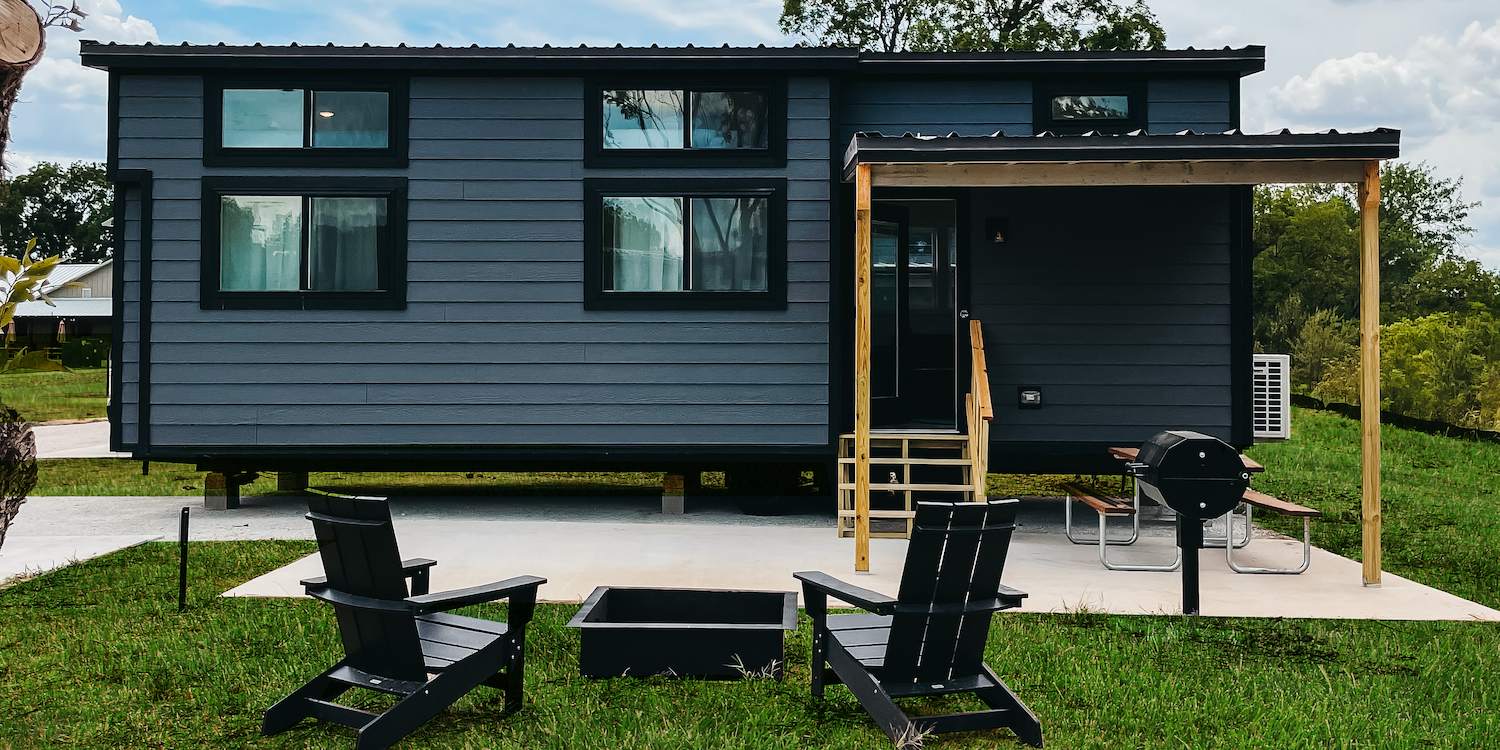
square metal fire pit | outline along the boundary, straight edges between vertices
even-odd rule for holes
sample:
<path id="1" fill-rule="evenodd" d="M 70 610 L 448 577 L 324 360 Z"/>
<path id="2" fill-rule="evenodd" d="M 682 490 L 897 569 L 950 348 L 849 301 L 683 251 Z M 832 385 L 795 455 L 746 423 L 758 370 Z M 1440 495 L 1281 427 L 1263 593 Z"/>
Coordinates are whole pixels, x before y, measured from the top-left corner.
<path id="1" fill-rule="evenodd" d="M 784 662 L 784 632 L 796 628 L 796 593 L 787 592 L 617 587 L 596 587 L 568 625 L 581 633 L 580 674 L 591 678 L 661 675 L 732 680 L 750 674 L 769 674 L 780 679 Z"/>

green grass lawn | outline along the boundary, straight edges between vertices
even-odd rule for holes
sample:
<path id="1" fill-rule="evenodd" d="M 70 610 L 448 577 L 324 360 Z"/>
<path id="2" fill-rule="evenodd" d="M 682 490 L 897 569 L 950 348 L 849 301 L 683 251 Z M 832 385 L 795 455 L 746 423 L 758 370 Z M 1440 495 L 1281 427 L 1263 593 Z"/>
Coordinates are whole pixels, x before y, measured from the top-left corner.
<path id="1" fill-rule="evenodd" d="M 1500 473 L 1500 444 L 1461 440 L 1387 426 L 1382 431 L 1383 569 L 1491 606 L 1500 607 Z M 1361 541 L 1360 423 L 1331 413 L 1300 409 L 1293 414 L 1293 440 L 1254 447 L 1249 453 L 1268 467 L 1265 473 L 1254 478 L 1254 487 L 1282 498 L 1322 510 L 1325 515 L 1311 524 L 1314 545 L 1359 560 Z M 1300 521 L 1259 513 L 1255 521 L 1300 537 Z"/>
<path id="2" fill-rule="evenodd" d="M 1049 746 L 1070 748 L 1185 747 L 1201 748 L 1486 747 L 1500 734 L 1500 630 L 1495 624 L 1190 619 L 1083 615 L 1009 615 L 996 616 L 986 659 L 1040 715 Z M 189 610 L 175 612 L 176 547 L 160 543 L 144 545 L 15 585 L 0 595 L 0 746 L 93 748 L 150 747 L 353 747 L 349 731 L 306 723 L 276 739 L 257 737 L 260 711 L 336 659 L 339 649 L 330 608 L 309 600 L 222 599 L 217 592 L 312 551 L 307 542 L 195 543 Z M 807 695 L 809 630 L 805 621 L 789 640 L 786 681 L 708 682 L 650 679 L 586 680 L 576 676 L 577 638 L 565 625 L 573 606 L 543 605 L 528 638 L 527 702 L 520 714 L 501 720 L 499 693 L 483 687 L 429 724 L 403 748 L 867 748 L 889 746 L 844 688 L 831 688 L 823 703 Z M 983 733 L 931 739 L 930 748 L 1010 747 L 1009 734 Z M 481 607 L 469 613 L 503 616 L 503 607 Z M 967 704 L 931 703 L 924 710 L 967 708 Z"/>
<path id="3" fill-rule="evenodd" d="M 107 390 L 105 369 L 79 369 L 63 372 L 40 372 L 0 374 L 0 402 L 16 409 L 29 421 L 36 423 L 58 420 L 102 419 L 106 417 Z"/>
<path id="4" fill-rule="evenodd" d="M 320 472 L 309 474 L 310 486 L 339 492 L 385 496 L 406 495 L 609 494 L 660 494 L 661 472 L 470 472 L 464 473 Z M 121 459 L 56 459 L 40 461 L 38 483 L 32 495 L 202 496 L 205 474 L 190 464 L 151 462 L 149 474 L 143 475 L 141 462 Z M 241 489 L 245 495 L 270 494 L 276 492 L 276 474 L 269 471 Z M 711 491 L 722 490 L 722 474 L 706 473 L 705 488 Z"/>
<path id="5" fill-rule="evenodd" d="M 409 473 L 389 472 L 316 472 L 309 475 L 309 485 L 327 490 L 359 494 L 388 495 L 624 494 L 659 495 L 662 477 L 661 472 L 485 472 Z M 202 494 L 204 473 L 191 464 L 152 462 L 149 474 L 142 474 L 142 462 L 122 459 L 55 459 L 40 461 L 39 481 L 33 495 L 193 496 Z M 1040 475 L 991 475 L 988 489 L 992 495 L 1057 494 L 1057 485 L 1067 477 Z M 247 495 L 275 493 L 275 473 L 266 473 L 242 490 Z M 709 493 L 724 491 L 723 472 L 704 472 L 702 488 Z"/>
<path id="6" fill-rule="evenodd" d="M 1164 747 L 1221 748 L 1489 747 L 1500 734 L 1500 625 L 1492 623 L 1409 623 L 1075 615 L 1001 615 L 996 618 L 986 659 L 1039 714 L 1049 746 L 1073 748 Z M 309 723 L 277 738 L 258 738 L 259 712 L 337 658 L 338 641 L 330 609 L 314 601 L 223 599 L 217 593 L 311 552 L 308 542 L 195 543 L 189 611 L 175 612 L 175 546 L 155 542 L 65 569 L 0 590 L 0 747 L 351 747 L 350 732 Z M 625 679 L 593 682 L 576 676 L 578 639 L 564 626 L 574 606 L 543 605 L 528 640 L 527 706 L 517 715 L 499 720 L 500 694 L 482 688 L 413 737 L 407 747 L 678 748 L 864 748 L 889 746 L 844 688 L 831 688 L 825 702 L 813 701 L 807 693 L 809 630 L 805 621 L 788 642 L 787 681 L 711 682 Z M 1500 447 L 1387 428 L 1385 435 L 1386 568 L 1494 606 L 1500 603 L 1494 550 L 1500 549 Z M 1253 450 L 1269 467 L 1256 486 L 1329 513 L 1313 527 L 1317 544 L 1358 556 L 1358 424 L 1338 416 L 1298 410 L 1294 440 Z M 576 491 L 577 483 L 655 493 L 659 474 L 484 475 L 315 474 L 315 485 L 386 492 L 469 491 Z M 190 467 L 157 465 L 142 479 L 136 462 L 44 462 L 44 483 L 117 491 L 151 484 L 161 494 L 197 494 L 202 477 Z M 1003 732 L 940 737 L 926 743 L 934 749 L 1011 746 Z M 1026 492 L 1051 487 L 1056 477 L 992 478 L 994 489 Z M 935 702 L 919 707 L 924 712 L 971 708 L 970 704 Z M 470 614 L 504 616 L 498 606 L 475 608 Z"/>

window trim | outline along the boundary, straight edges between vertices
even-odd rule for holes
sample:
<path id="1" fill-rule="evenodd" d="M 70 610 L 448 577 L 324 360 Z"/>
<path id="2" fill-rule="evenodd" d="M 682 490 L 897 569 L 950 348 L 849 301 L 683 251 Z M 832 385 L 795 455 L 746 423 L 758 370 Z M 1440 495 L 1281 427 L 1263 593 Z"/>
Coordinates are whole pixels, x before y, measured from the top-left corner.
<path id="1" fill-rule="evenodd" d="M 286 78 L 205 76 L 203 164 L 211 167 L 242 166 L 295 167 L 307 166 L 360 168 L 389 167 L 405 168 L 408 163 L 409 79 L 402 77 L 353 73 L 344 75 L 301 75 Z M 296 148 L 248 148 L 223 146 L 223 97 L 225 89 L 301 89 L 304 93 L 304 146 Z M 384 148 L 317 148 L 309 144 L 310 121 L 313 116 L 311 102 L 314 91 L 375 91 L 388 93 L 388 145 Z"/>
<path id="2" fill-rule="evenodd" d="M 1046 131 L 1066 135 L 1075 135 L 1093 131 L 1114 134 L 1120 134 L 1147 127 L 1148 119 L 1146 88 L 1144 82 L 1138 80 L 1078 79 L 1038 82 L 1034 87 L 1033 102 L 1034 132 Z M 1052 117 L 1051 106 L 1053 97 L 1069 95 L 1126 96 L 1128 101 L 1129 118 L 1116 120 L 1057 120 Z"/>
<path id="3" fill-rule="evenodd" d="M 767 310 L 785 309 L 787 305 L 787 180 L 783 178 L 585 178 L 584 183 L 584 308 L 590 310 Z M 766 291 L 712 291 L 634 292 L 606 291 L 604 287 L 603 206 L 605 197 L 655 197 L 708 198 L 766 197 L 768 214 L 767 287 Z M 684 254 L 691 253 L 691 242 L 684 242 Z M 685 204 L 684 211 L 692 210 Z"/>
<path id="4" fill-rule="evenodd" d="M 203 177 L 202 182 L 200 260 L 200 308 L 207 310 L 249 309 L 341 309 L 398 310 L 406 308 L 407 266 L 407 179 L 398 177 Z M 221 198 L 230 195 L 300 196 L 306 199 L 318 197 L 373 197 L 386 199 L 386 227 L 383 239 L 389 250 L 378 259 L 380 277 L 386 280 L 387 289 L 376 291 L 233 291 L 220 289 L 221 254 L 220 239 Z M 304 216 L 303 267 L 305 276 L 309 240 L 306 228 L 309 217 Z"/>
<path id="5" fill-rule="evenodd" d="M 584 167 L 589 168 L 697 167 L 784 167 L 787 157 L 787 89 L 785 79 L 760 77 L 722 77 L 718 78 L 676 77 L 591 79 L 586 84 L 584 97 Z M 713 149 L 684 147 L 672 149 L 605 149 L 603 133 L 603 91 L 612 89 L 683 90 L 685 102 L 690 101 L 693 91 L 751 91 L 764 93 L 767 101 L 767 149 Z M 688 119 L 684 129 L 692 127 Z"/>

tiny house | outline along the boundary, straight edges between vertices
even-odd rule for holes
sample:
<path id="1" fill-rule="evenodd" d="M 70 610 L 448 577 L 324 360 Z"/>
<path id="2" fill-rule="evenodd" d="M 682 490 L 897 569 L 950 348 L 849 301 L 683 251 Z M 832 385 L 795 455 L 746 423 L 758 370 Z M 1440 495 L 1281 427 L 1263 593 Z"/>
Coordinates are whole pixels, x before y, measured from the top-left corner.
<path id="1" fill-rule="evenodd" d="M 1260 182 L 1357 181 L 1368 164 L 1397 155 L 1399 132 L 1241 134 L 1240 78 L 1264 69 L 1264 48 L 1135 52 L 887 54 L 828 48 L 559 48 L 82 45 L 84 64 L 109 71 L 109 173 L 117 188 L 116 320 L 111 442 L 140 459 L 194 462 L 211 471 L 395 468 L 832 468 L 860 436 L 951 438 L 983 453 L 989 471 L 1109 471 L 1106 446 L 1138 444 L 1161 429 L 1196 429 L 1242 447 L 1252 443 L 1251 186 Z"/>

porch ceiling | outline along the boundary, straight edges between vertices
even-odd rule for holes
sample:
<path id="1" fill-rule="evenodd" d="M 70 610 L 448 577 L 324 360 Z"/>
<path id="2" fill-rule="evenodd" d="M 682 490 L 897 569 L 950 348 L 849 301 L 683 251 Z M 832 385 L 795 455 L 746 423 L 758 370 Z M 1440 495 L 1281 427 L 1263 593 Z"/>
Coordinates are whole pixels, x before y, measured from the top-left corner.
<path id="1" fill-rule="evenodd" d="M 845 153 L 844 178 L 852 181 L 856 165 L 870 164 L 873 186 L 952 187 L 1135 185 L 1224 185 L 1361 181 L 1366 162 L 1399 156 L 1400 131 L 1382 128 L 1364 132 L 1291 133 L 1245 134 L 1241 132 L 1153 134 L 1138 131 L 1121 135 L 1100 134 L 1060 135 L 1047 132 L 1034 136 L 980 136 L 855 133 Z"/>

